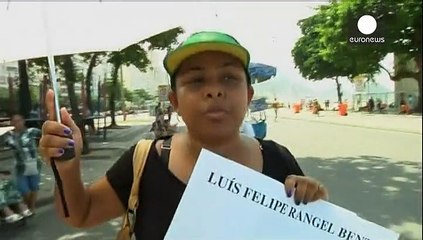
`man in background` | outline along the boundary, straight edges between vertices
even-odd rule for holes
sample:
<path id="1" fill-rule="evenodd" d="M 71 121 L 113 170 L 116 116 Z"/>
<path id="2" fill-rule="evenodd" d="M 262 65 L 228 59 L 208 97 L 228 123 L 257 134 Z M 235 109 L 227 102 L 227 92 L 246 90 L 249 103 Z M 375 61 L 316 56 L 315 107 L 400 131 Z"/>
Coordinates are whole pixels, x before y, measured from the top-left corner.
<path id="1" fill-rule="evenodd" d="M 25 120 L 21 114 L 14 114 L 11 119 L 11 123 L 14 128 L 6 134 L 6 144 L 13 149 L 15 158 L 15 167 L 14 171 L 16 178 L 17 187 L 23 198 L 25 203 L 29 208 L 31 212 L 34 212 L 40 182 L 41 160 L 37 148 L 36 140 L 41 136 L 41 130 L 36 128 L 27 128 L 25 125 Z"/>
<path id="2" fill-rule="evenodd" d="M 275 121 L 277 120 L 278 116 L 279 102 L 278 103 L 277 98 L 274 98 L 274 102 L 272 104 L 272 108 L 274 109 L 275 113 Z"/>

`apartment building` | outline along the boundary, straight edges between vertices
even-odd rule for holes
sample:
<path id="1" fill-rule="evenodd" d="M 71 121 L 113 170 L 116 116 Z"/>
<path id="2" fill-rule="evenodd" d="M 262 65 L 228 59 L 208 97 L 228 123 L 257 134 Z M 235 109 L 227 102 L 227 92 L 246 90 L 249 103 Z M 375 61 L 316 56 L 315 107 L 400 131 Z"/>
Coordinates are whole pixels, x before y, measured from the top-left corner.
<path id="1" fill-rule="evenodd" d="M 0 88 L 8 88 L 8 78 L 11 77 L 16 82 L 18 78 L 18 67 L 17 62 L 13 62 L 9 63 L 0 63 Z"/>

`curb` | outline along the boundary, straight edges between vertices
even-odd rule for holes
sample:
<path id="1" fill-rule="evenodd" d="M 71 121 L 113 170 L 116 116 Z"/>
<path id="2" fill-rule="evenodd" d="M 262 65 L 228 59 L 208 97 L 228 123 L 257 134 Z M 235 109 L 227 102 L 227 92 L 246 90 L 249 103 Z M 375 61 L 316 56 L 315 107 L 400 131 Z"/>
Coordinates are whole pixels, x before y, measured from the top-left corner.
<path id="1" fill-rule="evenodd" d="M 353 127 L 370 129 L 386 131 L 397 132 L 422 135 L 422 133 L 420 132 L 409 130 L 396 129 L 379 127 L 366 126 L 362 125 L 348 123 L 344 123 L 332 122 L 333 121 L 327 122 L 309 119 L 295 118 L 289 117 L 285 117 L 285 116 L 281 119 L 295 120 L 311 122 L 315 122 L 325 124 L 335 125 L 342 126 L 346 126 Z"/>

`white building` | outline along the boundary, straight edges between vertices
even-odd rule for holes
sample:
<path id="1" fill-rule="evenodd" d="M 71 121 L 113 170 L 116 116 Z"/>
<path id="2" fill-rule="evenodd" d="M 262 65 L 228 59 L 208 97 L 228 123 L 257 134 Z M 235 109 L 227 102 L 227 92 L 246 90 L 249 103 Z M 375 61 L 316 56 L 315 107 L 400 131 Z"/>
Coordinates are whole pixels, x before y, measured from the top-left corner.
<path id="1" fill-rule="evenodd" d="M 18 76 L 18 67 L 17 62 L 11 62 L 9 63 L 1 63 L 0 66 L 0 87 L 3 88 L 8 88 L 8 77 L 17 78 Z"/>
<path id="2" fill-rule="evenodd" d="M 123 67 L 123 75 L 124 83 L 127 88 L 131 90 L 138 89 L 144 89 L 148 92 L 153 95 L 158 95 L 158 85 L 166 85 L 170 84 L 169 78 L 163 66 L 163 60 L 166 53 L 163 51 L 150 51 L 149 54 L 149 58 L 151 62 L 151 67 L 144 73 L 140 72 L 139 70 L 132 66 L 128 67 Z"/>

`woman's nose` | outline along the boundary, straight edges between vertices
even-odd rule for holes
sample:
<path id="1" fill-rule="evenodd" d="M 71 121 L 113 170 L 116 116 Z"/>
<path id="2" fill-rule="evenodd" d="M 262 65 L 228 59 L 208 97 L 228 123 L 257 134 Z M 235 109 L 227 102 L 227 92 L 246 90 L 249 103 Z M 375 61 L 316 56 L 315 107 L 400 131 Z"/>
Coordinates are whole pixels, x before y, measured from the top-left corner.
<path id="1" fill-rule="evenodd" d="M 207 97 L 210 98 L 218 98 L 223 96 L 223 95 L 222 91 L 218 91 L 220 90 L 216 91 L 210 91 L 207 93 Z"/>

